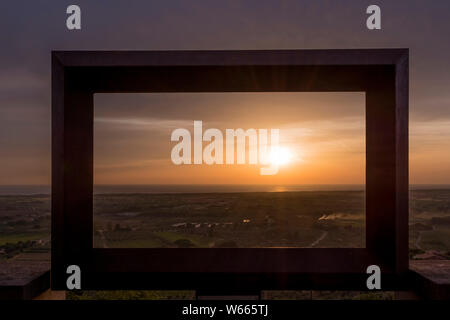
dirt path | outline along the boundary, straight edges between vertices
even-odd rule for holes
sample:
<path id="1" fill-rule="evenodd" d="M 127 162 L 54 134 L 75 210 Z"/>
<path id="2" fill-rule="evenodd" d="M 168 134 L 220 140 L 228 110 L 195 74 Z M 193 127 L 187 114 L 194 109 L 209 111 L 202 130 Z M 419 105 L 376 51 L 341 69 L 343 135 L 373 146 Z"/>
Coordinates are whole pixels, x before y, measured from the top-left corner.
<path id="1" fill-rule="evenodd" d="M 107 243 L 106 245 L 107 241 L 106 243 L 106 238 L 105 238 L 103 230 L 98 230 L 103 243 L 103 247 L 106 248 L 108 248 Z"/>
<path id="2" fill-rule="evenodd" d="M 328 235 L 328 231 L 323 231 L 322 235 L 310 245 L 310 247 L 314 247 Z"/>
<path id="3" fill-rule="evenodd" d="M 421 240 L 422 236 L 422 233 L 425 231 L 419 231 L 418 236 L 415 241 L 414 246 L 418 249 L 423 251 L 422 247 L 419 244 Z"/>
<path id="4" fill-rule="evenodd" d="M 422 239 L 422 235 L 424 232 L 431 231 L 429 230 L 418 231 L 418 236 L 415 241 L 414 246 L 418 249 L 423 251 L 427 251 L 423 249 L 420 245 L 421 244 L 419 244 Z M 434 225 L 432 225 L 432 229 L 433 231 L 436 230 L 436 226 Z"/>

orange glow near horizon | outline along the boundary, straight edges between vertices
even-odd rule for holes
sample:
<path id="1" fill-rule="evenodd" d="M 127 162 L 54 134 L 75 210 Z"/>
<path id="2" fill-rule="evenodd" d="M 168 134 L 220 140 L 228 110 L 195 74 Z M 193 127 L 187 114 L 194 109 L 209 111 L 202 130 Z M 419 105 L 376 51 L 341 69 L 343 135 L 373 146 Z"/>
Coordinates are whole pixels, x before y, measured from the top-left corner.
<path id="1" fill-rule="evenodd" d="M 120 94 L 103 94 L 95 96 L 94 155 L 94 184 L 274 184 L 281 185 L 304 184 L 365 184 L 365 93 L 235 93 L 173 94 L 136 95 Z M 193 120 L 203 120 L 203 134 L 207 129 L 216 128 L 225 134 L 225 129 L 280 129 L 279 143 L 269 155 L 269 164 L 225 164 L 175 165 L 171 160 L 171 150 L 177 142 L 170 141 L 171 132 L 178 128 L 186 128 L 190 133 L 193 142 Z M 279 171 L 274 175 L 260 175 L 260 168 L 277 165 Z M 202 149 L 211 143 L 203 140 Z M 249 139 L 246 139 L 247 161 Z M 192 142 L 191 151 L 193 157 L 194 146 Z"/>

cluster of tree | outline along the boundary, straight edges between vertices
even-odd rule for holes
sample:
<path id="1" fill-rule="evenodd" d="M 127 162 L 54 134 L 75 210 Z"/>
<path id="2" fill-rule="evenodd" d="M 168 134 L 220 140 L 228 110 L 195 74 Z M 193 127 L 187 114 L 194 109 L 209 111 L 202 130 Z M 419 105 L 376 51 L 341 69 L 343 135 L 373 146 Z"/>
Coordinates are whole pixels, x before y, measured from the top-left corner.
<path id="1" fill-rule="evenodd" d="M 238 246 L 236 242 L 232 240 L 222 240 L 224 241 L 219 241 L 214 244 L 214 248 L 237 248 Z"/>
<path id="2" fill-rule="evenodd" d="M 7 225 L 12 227 L 15 226 L 24 226 L 28 224 L 28 222 L 27 221 L 23 219 L 20 219 L 18 220 L 9 221 L 8 220 Z"/>
<path id="3" fill-rule="evenodd" d="M 440 225 L 450 225 L 450 217 L 446 216 L 448 217 L 434 217 L 431 219 L 431 223 L 433 224 Z"/>
<path id="4" fill-rule="evenodd" d="M 117 223 L 114 228 L 114 231 L 131 231 L 131 227 L 127 225 L 123 226 L 122 226 L 118 223 Z"/>
<path id="5" fill-rule="evenodd" d="M 222 240 L 224 241 L 219 241 L 214 244 L 214 248 L 237 248 L 238 246 L 236 242 L 232 240 Z M 177 247 L 182 248 L 188 248 L 195 247 L 195 245 L 191 240 L 187 239 L 179 239 L 175 241 L 174 242 L 174 243 Z"/>
<path id="6" fill-rule="evenodd" d="M 123 225 L 123 227 L 120 223 L 116 223 L 114 227 L 111 223 L 112 222 L 108 222 L 106 229 L 106 231 L 131 231 L 132 229 L 131 227 L 127 225 Z M 99 235 L 98 231 L 96 226 L 96 231 L 94 232 Z"/>
<path id="7" fill-rule="evenodd" d="M 186 248 L 195 247 L 195 244 L 191 241 L 188 239 L 179 239 L 175 241 L 174 242 L 174 243 L 177 247 L 182 248 Z"/>
<path id="8" fill-rule="evenodd" d="M 10 258 L 20 253 L 25 249 L 31 247 L 35 245 L 35 241 L 34 241 L 29 240 L 24 242 L 20 241 L 16 243 L 10 243 L 8 242 L 1 246 L 0 247 L 0 252 L 3 252 L 4 255 L 6 255 L 6 258 Z"/>

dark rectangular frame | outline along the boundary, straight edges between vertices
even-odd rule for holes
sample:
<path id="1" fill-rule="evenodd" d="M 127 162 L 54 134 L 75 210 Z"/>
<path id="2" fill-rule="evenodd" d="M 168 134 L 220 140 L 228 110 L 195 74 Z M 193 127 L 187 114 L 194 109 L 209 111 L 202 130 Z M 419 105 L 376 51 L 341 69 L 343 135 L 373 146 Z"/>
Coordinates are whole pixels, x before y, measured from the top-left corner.
<path id="1" fill-rule="evenodd" d="M 82 289 L 184 289 L 237 291 L 275 289 L 366 289 L 366 267 L 375 263 L 381 267 L 383 289 L 401 288 L 408 266 L 408 49 L 358 49 L 354 50 L 286 50 L 250 51 L 52 51 L 52 289 L 66 289 L 66 266 L 74 264 L 80 266 Z M 169 249 L 157 248 L 135 249 L 107 249 L 93 248 L 93 93 L 142 92 L 366 92 L 366 248 L 221 248 Z"/>

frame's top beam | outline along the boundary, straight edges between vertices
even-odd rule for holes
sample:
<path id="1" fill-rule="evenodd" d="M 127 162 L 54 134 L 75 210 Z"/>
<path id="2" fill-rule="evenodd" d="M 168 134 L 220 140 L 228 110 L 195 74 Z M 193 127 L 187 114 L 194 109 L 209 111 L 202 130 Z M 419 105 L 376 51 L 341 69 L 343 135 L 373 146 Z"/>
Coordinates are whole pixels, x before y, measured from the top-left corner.
<path id="1" fill-rule="evenodd" d="M 396 65 L 408 56 L 409 49 L 334 49 L 330 50 L 277 50 L 201 51 L 52 51 L 53 57 L 58 59 L 63 66 L 71 67 L 110 66 L 108 67 L 135 66 L 246 66 L 271 65 L 275 66 L 342 65 Z"/>

